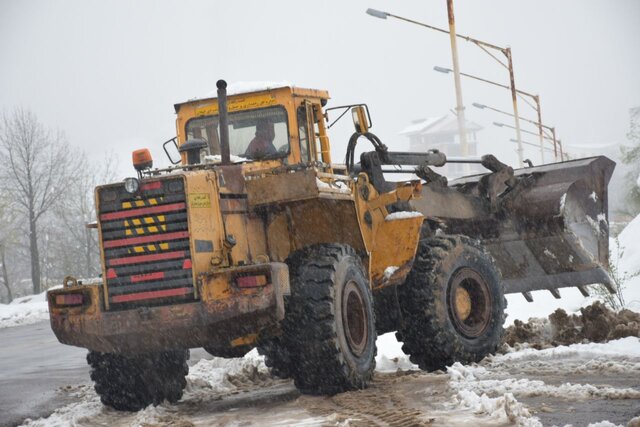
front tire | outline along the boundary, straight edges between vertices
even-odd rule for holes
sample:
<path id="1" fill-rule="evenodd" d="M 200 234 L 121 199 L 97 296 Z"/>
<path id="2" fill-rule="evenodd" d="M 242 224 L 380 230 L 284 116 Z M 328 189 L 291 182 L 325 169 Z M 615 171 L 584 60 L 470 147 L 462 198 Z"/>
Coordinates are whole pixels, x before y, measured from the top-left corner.
<path id="1" fill-rule="evenodd" d="M 396 335 L 399 341 L 403 342 L 403 351 L 410 356 L 411 361 L 427 371 L 442 369 L 456 362 L 467 363 L 479 361 L 487 355 L 495 352 L 502 339 L 506 304 L 500 273 L 492 257 L 478 242 L 463 236 L 430 237 L 420 241 L 413 267 L 404 284 L 398 289 L 402 318 L 401 326 Z"/>
<path id="2" fill-rule="evenodd" d="M 360 259 L 350 246 L 335 244 L 323 244 L 309 247 L 295 253 L 288 259 L 291 275 L 291 294 L 287 306 L 287 313 L 283 325 L 285 342 L 291 358 L 292 374 L 296 385 L 304 394 L 333 394 L 349 390 L 365 388 L 371 380 L 375 366 L 376 344 L 376 331 L 371 291 Z"/>
<path id="3" fill-rule="evenodd" d="M 189 350 L 182 351 L 168 351 L 156 353 L 132 356 L 128 356 L 90 351 L 87 356 L 87 361 L 91 367 L 91 378 L 95 383 L 94 387 L 103 404 L 121 411 L 138 411 L 151 404 L 156 405 L 162 403 L 165 399 L 171 403 L 175 403 L 182 397 L 188 371 L 187 361 L 189 357 Z"/>

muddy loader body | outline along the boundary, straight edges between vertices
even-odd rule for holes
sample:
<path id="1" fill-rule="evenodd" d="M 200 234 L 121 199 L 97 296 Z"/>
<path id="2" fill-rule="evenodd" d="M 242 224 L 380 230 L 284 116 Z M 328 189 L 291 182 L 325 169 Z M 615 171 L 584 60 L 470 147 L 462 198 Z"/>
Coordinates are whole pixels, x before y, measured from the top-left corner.
<path id="1" fill-rule="evenodd" d="M 68 276 L 64 288 L 48 292 L 52 328 L 61 342 L 89 349 L 92 378 L 104 403 L 117 409 L 131 410 L 181 398 L 189 348 L 202 347 L 217 357 L 239 357 L 256 346 L 275 375 L 292 378 L 304 393 L 333 393 L 366 386 L 374 371 L 376 334 L 395 330 L 413 361 L 429 371 L 457 361 L 478 361 L 501 343 L 506 292 L 522 292 L 607 282 L 607 185 L 614 163 L 603 157 L 514 170 L 489 155 L 481 160 L 489 172 L 448 183 L 432 169 L 448 161 L 442 153 L 392 153 L 369 130 L 370 120 L 364 104 L 350 106 L 356 130 L 348 145 L 345 165 L 332 164 L 324 107 L 329 97 L 326 91 L 280 86 L 227 95 L 225 82 L 219 81 L 217 96 L 176 104 L 178 136 L 164 144 L 175 147 L 181 156 L 170 169 L 154 169 L 146 151 L 133 152 L 138 177 L 97 187 L 95 196 L 102 265 L 102 284 L 85 285 Z M 415 165 L 418 179 L 392 183 L 384 173 L 384 165 Z M 374 146 L 354 165 L 354 151 L 358 139 L 368 139 Z"/>

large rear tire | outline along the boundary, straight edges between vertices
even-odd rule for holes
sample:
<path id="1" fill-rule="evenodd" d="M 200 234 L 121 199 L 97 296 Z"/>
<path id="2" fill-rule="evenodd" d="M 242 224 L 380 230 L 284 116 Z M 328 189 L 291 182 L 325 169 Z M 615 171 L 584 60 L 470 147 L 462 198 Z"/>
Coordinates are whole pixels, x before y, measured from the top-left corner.
<path id="1" fill-rule="evenodd" d="M 442 369 L 456 362 L 466 363 L 479 361 L 487 355 L 496 351 L 502 340 L 506 303 L 500 273 L 492 257 L 478 242 L 463 236 L 430 237 L 420 241 L 413 267 L 405 282 L 398 290 L 402 319 L 401 325 L 396 335 L 399 341 L 403 342 L 403 351 L 410 356 L 411 361 L 427 371 Z"/>
<path id="2" fill-rule="evenodd" d="M 360 258 L 350 246 L 335 244 L 322 244 L 309 247 L 295 253 L 288 260 L 291 276 L 291 294 L 286 308 L 287 312 L 283 324 L 285 344 L 290 353 L 292 373 L 296 386 L 305 394 L 333 394 L 349 390 L 365 388 L 371 380 L 375 366 L 376 344 L 376 334 L 372 295 Z"/>
<path id="3" fill-rule="evenodd" d="M 162 403 L 165 399 L 171 403 L 175 403 L 182 397 L 188 371 L 187 361 L 189 357 L 189 350 L 183 351 L 170 351 L 132 356 L 128 356 L 90 351 L 87 356 L 87 361 L 91 367 L 91 378 L 95 383 L 94 387 L 103 404 L 121 411 L 138 411 L 151 404 L 156 405 Z"/>

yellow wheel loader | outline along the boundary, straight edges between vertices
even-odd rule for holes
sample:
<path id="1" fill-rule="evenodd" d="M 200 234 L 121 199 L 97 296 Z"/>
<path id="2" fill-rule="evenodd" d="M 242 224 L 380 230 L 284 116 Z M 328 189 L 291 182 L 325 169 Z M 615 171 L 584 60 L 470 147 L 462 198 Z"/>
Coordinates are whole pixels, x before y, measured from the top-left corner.
<path id="1" fill-rule="evenodd" d="M 138 176 L 95 188 L 95 195 L 102 268 L 102 284 L 85 284 L 69 276 L 61 289 L 48 292 L 51 327 L 62 343 L 87 348 L 92 380 L 103 403 L 119 410 L 138 410 L 150 404 L 179 401 L 186 383 L 188 349 L 202 347 L 219 357 L 238 357 L 256 346 L 275 375 L 292 378 L 303 393 L 328 394 L 366 387 L 374 374 L 377 334 L 395 331 L 410 359 L 424 370 L 441 369 L 455 361 L 474 362 L 497 349 L 503 333 L 505 293 L 522 293 L 531 301 L 531 290 L 548 290 L 558 296 L 560 287 L 577 286 L 585 293 L 590 283 L 612 284 L 608 274 L 607 185 L 615 164 L 604 156 L 514 170 L 491 156 L 454 160 L 437 151 L 421 153 L 392 152 L 370 131 L 369 109 L 363 104 L 324 109 L 330 97 L 326 91 L 276 85 L 229 92 L 221 79 L 216 96 L 175 104 L 177 136 L 163 145 L 174 166 L 156 169 L 147 150 L 134 151 L 133 162 Z M 352 114 L 356 131 L 348 142 L 345 165 L 332 164 L 327 130 L 330 111 Z M 487 172 L 450 181 L 436 172 L 448 162 L 480 163 Z M 403 167 L 416 179 L 392 181 L 389 174 Z M 355 153 L 358 142 L 373 145 L 356 163 Z M 176 148 L 180 158 L 170 157 Z"/>

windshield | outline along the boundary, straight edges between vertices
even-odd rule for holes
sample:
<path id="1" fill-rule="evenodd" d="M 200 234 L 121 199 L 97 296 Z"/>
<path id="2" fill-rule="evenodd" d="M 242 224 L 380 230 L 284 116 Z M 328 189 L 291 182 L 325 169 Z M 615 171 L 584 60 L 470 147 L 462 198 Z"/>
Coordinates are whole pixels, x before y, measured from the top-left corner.
<path id="1" fill-rule="evenodd" d="M 286 111 L 282 105 L 268 108 L 245 111 L 230 112 L 228 118 L 230 154 L 252 160 L 263 159 L 273 159 L 287 156 L 289 152 L 289 137 Z M 186 132 L 187 140 L 196 138 L 203 139 L 207 142 L 210 154 L 215 155 L 220 155 L 218 116 L 206 116 L 189 120 L 186 125 Z"/>

